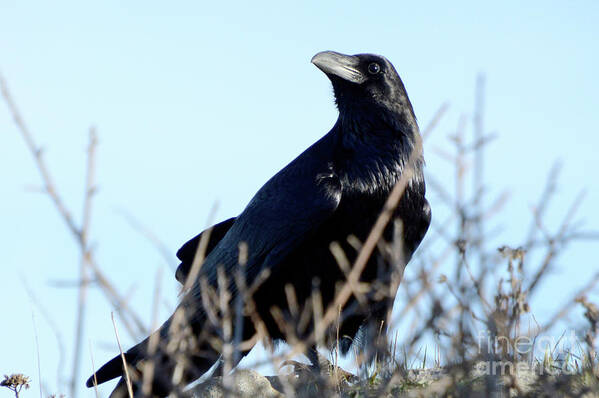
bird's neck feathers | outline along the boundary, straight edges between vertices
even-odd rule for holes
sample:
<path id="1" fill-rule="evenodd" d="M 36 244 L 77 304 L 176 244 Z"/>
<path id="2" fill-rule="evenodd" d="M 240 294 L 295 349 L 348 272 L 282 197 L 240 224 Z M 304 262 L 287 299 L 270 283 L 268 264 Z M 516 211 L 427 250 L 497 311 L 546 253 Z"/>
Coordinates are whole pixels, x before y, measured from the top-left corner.
<path id="1" fill-rule="evenodd" d="M 367 191 L 373 187 L 378 187 L 390 191 L 406 170 L 410 169 L 412 174 L 409 183 L 419 182 L 423 180 L 423 169 L 424 163 L 422 149 L 422 141 L 414 115 L 410 108 L 403 114 L 382 110 L 371 111 L 365 110 L 354 112 L 341 112 L 335 128 L 338 138 L 339 148 L 343 155 L 339 164 L 339 172 L 342 178 L 343 185 L 357 191 Z"/>

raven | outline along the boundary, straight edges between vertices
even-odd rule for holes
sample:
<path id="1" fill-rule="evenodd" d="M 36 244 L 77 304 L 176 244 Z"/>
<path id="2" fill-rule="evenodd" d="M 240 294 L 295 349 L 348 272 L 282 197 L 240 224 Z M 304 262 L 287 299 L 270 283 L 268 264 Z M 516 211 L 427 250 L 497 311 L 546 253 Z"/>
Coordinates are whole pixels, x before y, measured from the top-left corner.
<path id="1" fill-rule="evenodd" d="M 328 76 L 332 84 L 339 115 L 332 129 L 264 184 L 240 215 L 218 224 L 187 242 L 176 254 L 181 261 L 176 274 L 177 279 L 186 286 L 182 300 L 174 314 L 152 335 L 124 353 L 134 391 L 141 391 L 143 377 L 150 378 L 151 395 L 146 386 L 143 395 L 165 396 L 202 375 L 221 357 L 224 340 L 232 341 L 232 336 L 249 344 L 237 346 L 242 353 L 235 356 L 233 367 L 249 351 L 257 335 L 277 341 L 291 338 L 306 339 L 314 331 L 316 314 L 314 296 L 319 298 L 321 307 L 325 309 L 335 301 L 336 293 L 348 277 L 348 265 L 354 262 L 381 212 L 390 193 L 403 176 L 407 181 L 399 203 L 392 211 L 394 221 L 385 225 L 379 247 L 384 248 L 371 254 L 359 276 L 360 287 L 367 283 L 380 289 L 354 292 L 339 310 L 338 332 L 343 353 L 373 326 L 378 329 L 390 311 L 403 270 L 423 238 L 430 224 L 431 212 L 425 196 L 422 143 L 414 112 L 401 79 L 392 64 L 384 57 L 371 54 L 346 55 L 326 50 L 315 55 L 311 62 Z M 117 355 L 86 381 L 88 387 L 125 375 L 122 359 Z M 318 367 L 314 338 L 305 350 L 314 366 Z M 111 396 L 124 395 L 126 385 L 123 376 Z M 213 297 L 224 291 L 228 311 Z M 233 321 L 226 332 L 221 321 L 227 314 Z M 201 250 L 205 253 L 199 269 L 193 261 Z M 151 361 L 155 370 L 149 374 L 145 365 Z M 341 250 L 343 255 L 335 254 L 332 245 Z"/>

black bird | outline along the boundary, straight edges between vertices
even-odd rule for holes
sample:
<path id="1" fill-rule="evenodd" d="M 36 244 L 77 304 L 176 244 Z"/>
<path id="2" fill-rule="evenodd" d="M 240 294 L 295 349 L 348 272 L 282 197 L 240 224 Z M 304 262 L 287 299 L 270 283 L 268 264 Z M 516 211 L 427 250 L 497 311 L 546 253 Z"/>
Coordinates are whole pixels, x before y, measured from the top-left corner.
<path id="1" fill-rule="evenodd" d="M 391 63 L 385 57 L 369 54 L 347 55 L 326 51 L 315 55 L 311 61 L 330 78 L 339 112 L 338 120 L 329 132 L 270 179 L 255 195 L 241 214 L 215 225 L 206 241 L 205 258 L 199 270 L 192 278 L 177 310 L 153 335 L 158 347 L 152 350 L 149 337 L 125 353 L 134 389 L 138 392 L 150 357 L 156 368 L 151 377 L 151 395 L 164 396 L 199 377 L 212 366 L 221 354 L 222 346 L 209 336 L 223 337 L 222 325 L 218 321 L 223 311 L 209 304 L 206 292 L 226 288 L 229 292 L 234 330 L 229 334 L 245 341 L 255 336 L 257 327 L 272 340 L 286 340 L 290 330 L 281 330 L 280 319 L 295 322 L 293 331 L 298 338 L 306 338 L 313 330 L 313 293 L 318 293 L 324 309 L 334 301 L 336 288 L 346 280 L 347 268 L 341 267 L 331 250 L 331 242 L 338 242 L 350 265 L 357 258 L 359 243 L 365 241 L 394 186 L 406 172 L 409 180 L 399 204 L 394 211 L 394 221 L 386 226 L 381 241 L 400 243 L 388 246 L 391 256 L 382 249 L 371 255 L 359 280 L 392 291 L 380 294 L 381 289 L 352 296 L 342 308 L 339 325 L 342 351 L 347 352 L 353 340 L 373 326 L 378 328 L 391 309 L 397 286 L 392 283 L 393 276 L 401 278 L 404 268 L 423 238 L 429 226 L 431 214 L 425 193 L 421 139 L 414 112 L 401 79 Z M 186 282 L 203 233 L 185 244 L 176 254 L 181 261 L 175 277 L 182 283 Z M 125 370 L 118 355 L 95 373 L 97 384 L 123 375 Z M 245 292 L 236 276 L 243 275 L 244 287 L 258 284 L 250 299 L 245 295 L 239 300 L 240 292 Z M 247 260 L 240 267 L 239 246 L 243 241 L 247 246 Z M 116 396 L 126 391 L 123 377 L 112 394 Z M 318 362 L 313 344 L 308 356 L 316 367 Z M 243 302 L 244 311 L 235 312 L 235 303 Z M 93 376 L 86 381 L 89 388 L 95 383 Z M 302 326 L 300 312 L 308 313 Z M 247 310 L 250 300 L 253 305 L 253 314 Z M 251 347 L 246 346 L 240 355 L 245 355 Z"/>

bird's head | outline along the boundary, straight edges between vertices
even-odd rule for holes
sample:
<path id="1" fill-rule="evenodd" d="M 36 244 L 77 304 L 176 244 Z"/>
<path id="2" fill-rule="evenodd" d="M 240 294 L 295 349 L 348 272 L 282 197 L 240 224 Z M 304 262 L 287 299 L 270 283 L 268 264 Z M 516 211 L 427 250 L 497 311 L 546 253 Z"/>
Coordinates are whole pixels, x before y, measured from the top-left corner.
<path id="1" fill-rule="evenodd" d="M 397 72 L 391 63 L 384 57 L 378 55 L 368 54 L 346 55 L 331 51 L 325 51 L 317 54 L 312 58 L 311 62 L 326 74 L 331 81 L 333 86 L 336 102 L 341 114 L 349 114 L 358 113 L 362 114 L 383 110 L 394 118 L 402 118 L 402 122 L 415 123 L 414 113 L 403 84 Z"/>

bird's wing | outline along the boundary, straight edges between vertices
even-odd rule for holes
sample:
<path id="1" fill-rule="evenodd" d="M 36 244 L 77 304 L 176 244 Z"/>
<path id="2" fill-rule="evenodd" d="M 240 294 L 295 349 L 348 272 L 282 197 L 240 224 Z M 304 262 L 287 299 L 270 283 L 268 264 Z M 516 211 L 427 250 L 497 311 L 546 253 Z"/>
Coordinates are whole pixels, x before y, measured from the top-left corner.
<path id="1" fill-rule="evenodd" d="M 232 217 L 213 226 L 205 230 L 187 242 L 177 251 L 176 256 L 181 262 L 176 271 L 175 277 L 181 284 L 185 284 L 185 282 L 189 273 L 198 249 L 202 237 L 208 236 L 204 256 L 207 256 L 216 246 L 229 230 L 235 221 L 236 217 Z"/>
<path id="2" fill-rule="evenodd" d="M 203 277 L 213 286 L 217 286 L 217 271 L 221 265 L 230 279 L 229 289 L 233 299 L 238 292 L 233 277 L 238 264 L 240 242 L 246 242 L 248 249 L 248 258 L 245 268 L 246 282 L 249 286 L 263 269 L 273 269 L 280 266 L 286 255 L 295 248 L 334 213 L 341 199 L 341 186 L 338 176 L 333 173 L 331 166 L 312 160 L 320 154 L 307 151 L 293 162 L 274 176 L 261 188 L 241 214 L 234 220 L 227 220 L 221 228 L 226 229 L 226 222 L 231 224 L 223 236 L 209 253 L 201 267 L 198 279 L 186 294 L 180 304 L 190 309 L 188 322 L 203 324 L 205 316 L 201 306 L 202 300 L 199 279 Z M 122 375 L 121 356 L 117 356 L 96 371 L 96 380 L 92 375 L 87 382 L 87 386 L 93 386 L 95 379 L 98 384 Z M 127 363 L 134 365 L 146 356 L 148 338 L 127 351 L 125 355 Z M 163 338 L 168 338 L 172 317 L 157 331 Z M 184 249 L 179 257 L 184 261 L 192 256 L 191 249 Z M 189 248 L 194 245 L 191 240 Z"/>
<path id="3" fill-rule="evenodd" d="M 239 216 L 229 230 L 208 256 L 202 266 L 201 273 L 213 287 L 217 285 L 217 270 L 221 265 L 228 275 L 232 276 L 234 271 L 238 266 L 239 246 L 243 241 L 248 247 L 248 257 L 245 269 L 246 283 L 251 284 L 261 271 L 265 269 L 273 270 L 281 264 L 287 254 L 295 248 L 335 212 L 341 198 L 341 186 L 338 176 L 334 174 L 329 165 L 321 166 L 314 165 L 307 159 L 297 159 L 293 163 L 269 180 L 258 192 Z M 200 285 L 196 283 L 189 293 L 194 300 L 201 300 Z M 236 294 L 236 287 L 232 283 L 230 287 L 232 295 Z"/>

